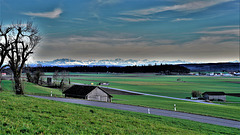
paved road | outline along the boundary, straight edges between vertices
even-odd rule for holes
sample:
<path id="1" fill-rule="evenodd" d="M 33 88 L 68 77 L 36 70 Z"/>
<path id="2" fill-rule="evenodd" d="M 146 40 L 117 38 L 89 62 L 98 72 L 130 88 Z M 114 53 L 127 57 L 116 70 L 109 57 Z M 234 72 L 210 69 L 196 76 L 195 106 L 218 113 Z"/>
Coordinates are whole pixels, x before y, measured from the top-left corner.
<path id="1" fill-rule="evenodd" d="M 222 105 L 220 104 L 206 102 L 202 100 L 196 100 L 186 99 L 173 97 L 165 96 L 150 94 L 144 93 L 132 91 L 122 89 L 107 87 L 101 86 L 99 87 L 112 89 L 114 90 L 126 92 L 136 94 L 144 95 L 158 97 L 172 99 L 185 101 L 194 102 L 206 104 L 207 104 Z M 72 84 L 80 85 L 84 85 L 86 84 L 78 83 L 73 83 Z"/>
<path id="2" fill-rule="evenodd" d="M 212 103 L 206 102 L 202 100 L 196 100 L 186 99 L 173 97 L 165 96 L 150 94 L 144 93 L 131 91 L 127 90 L 120 89 L 114 88 L 110 88 L 116 90 L 123 91 L 136 94 L 144 95 L 158 97 L 172 99 L 186 101 L 195 102 L 199 103 L 208 104 L 221 105 L 221 104 Z M 109 88 L 107 87 L 102 87 L 105 88 Z"/>
<path id="3" fill-rule="evenodd" d="M 240 122 L 238 121 L 230 120 L 219 118 L 212 117 L 199 115 L 184 113 L 180 112 L 170 111 L 158 109 L 143 107 L 128 105 L 119 104 L 102 102 L 91 101 L 76 99 L 61 98 L 51 97 L 38 96 L 32 95 L 28 95 L 28 96 L 46 99 L 57 101 L 72 103 L 79 104 L 94 106 L 108 108 L 123 110 L 132 111 L 134 112 L 149 113 L 149 110 L 151 114 L 165 116 L 177 118 L 190 120 L 199 122 L 212 124 L 224 126 L 229 127 L 239 128 L 240 130 Z"/>

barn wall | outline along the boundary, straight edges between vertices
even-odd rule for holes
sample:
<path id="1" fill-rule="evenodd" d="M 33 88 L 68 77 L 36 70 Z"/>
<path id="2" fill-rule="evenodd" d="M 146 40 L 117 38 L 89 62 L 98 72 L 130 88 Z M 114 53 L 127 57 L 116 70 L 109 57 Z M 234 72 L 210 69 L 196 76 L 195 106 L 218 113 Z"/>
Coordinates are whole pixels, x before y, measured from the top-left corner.
<path id="1" fill-rule="evenodd" d="M 98 88 L 96 88 L 93 90 L 86 96 L 88 100 L 94 100 L 101 101 L 110 102 L 110 99 L 108 95 L 104 92 Z"/>
<path id="2" fill-rule="evenodd" d="M 205 100 L 209 100 L 209 95 L 208 94 L 204 94 L 203 97 Z"/>
<path id="3" fill-rule="evenodd" d="M 224 95 L 209 95 L 209 100 L 221 100 L 226 101 L 226 96 Z"/>

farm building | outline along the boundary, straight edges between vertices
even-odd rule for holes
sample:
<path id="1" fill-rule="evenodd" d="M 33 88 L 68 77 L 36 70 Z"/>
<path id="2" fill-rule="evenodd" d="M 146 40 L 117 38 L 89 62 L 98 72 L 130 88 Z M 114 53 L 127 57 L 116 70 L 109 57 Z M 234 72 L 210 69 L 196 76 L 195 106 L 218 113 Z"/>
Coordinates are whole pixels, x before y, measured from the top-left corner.
<path id="1" fill-rule="evenodd" d="M 111 102 L 111 98 L 114 96 L 112 96 L 104 90 L 101 88 L 96 86 L 84 85 L 75 85 L 71 87 L 63 92 L 64 95 L 65 93 L 65 97 L 72 97 L 85 99 L 90 100 L 103 101 L 107 102 Z"/>
<path id="2" fill-rule="evenodd" d="M 223 92 L 205 92 L 202 94 L 204 99 L 207 100 L 211 100 L 211 101 L 215 100 L 220 101 L 226 101 L 226 94 Z"/>
<path id="3" fill-rule="evenodd" d="M 47 78 L 47 83 L 48 85 L 52 85 L 52 78 L 50 77 Z"/>
<path id="4" fill-rule="evenodd" d="M 98 84 L 101 85 L 108 85 L 106 86 L 111 85 L 107 82 L 102 82 Z"/>

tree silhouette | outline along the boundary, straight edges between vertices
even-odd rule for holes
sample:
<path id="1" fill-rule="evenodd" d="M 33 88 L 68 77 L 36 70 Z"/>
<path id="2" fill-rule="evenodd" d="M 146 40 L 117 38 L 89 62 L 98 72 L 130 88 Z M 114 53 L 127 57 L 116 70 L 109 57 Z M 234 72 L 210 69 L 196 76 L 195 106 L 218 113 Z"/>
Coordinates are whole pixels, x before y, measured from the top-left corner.
<path id="1" fill-rule="evenodd" d="M 1 23 L 0 26 L 0 91 L 1 89 L 1 74 L 2 76 L 1 71 L 8 65 L 3 65 L 9 51 L 10 43 L 9 39 L 8 38 L 12 29 L 11 27 L 7 27 L 5 28 Z"/>
<path id="2" fill-rule="evenodd" d="M 36 47 L 40 40 L 41 39 L 39 35 L 37 34 L 39 33 L 37 28 L 33 26 L 32 22 L 27 22 L 26 24 L 20 23 L 22 22 L 17 22 L 17 24 L 13 24 L 7 28 L 11 29 L 10 31 L 10 35 L 7 37 L 9 41 L 10 45 L 10 47 L 9 51 L 7 55 L 9 59 L 9 66 L 13 73 L 13 74 L 15 85 L 16 94 L 24 94 L 23 91 L 21 80 L 21 76 L 23 68 L 30 55 L 32 54 L 35 47 Z"/>

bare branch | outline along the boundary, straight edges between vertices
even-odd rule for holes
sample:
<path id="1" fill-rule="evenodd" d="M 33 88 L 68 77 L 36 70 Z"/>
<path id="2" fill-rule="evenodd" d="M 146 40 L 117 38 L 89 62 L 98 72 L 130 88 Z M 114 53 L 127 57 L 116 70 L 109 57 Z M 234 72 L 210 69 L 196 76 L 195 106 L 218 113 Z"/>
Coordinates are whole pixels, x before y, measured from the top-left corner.
<path id="1" fill-rule="evenodd" d="M 19 79 L 20 79 L 23 68 L 25 64 L 25 63 L 33 52 L 34 48 L 37 46 L 41 39 L 41 37 L 37 34 L 39 33 L 37 28 L 33 26 L 33 22 L 28 22 L 25 24 L 21 22 L 23 21 L 18 21 L 16 24 L 12 23 L 12 25 L 3 30 L 1 24 L 0 27 L 0 35 L 4 36 L 5 42 L 0 44 L 1 51 L 3 47 L 7 53 L 6 56 L 8 57 L 9 61 L 9 66 L 13 72 L 14 76 L 16 93 L 19 94 L 23 94 L 21 86 Z M 7 46 L 7 48 L 5 48 L 4 43 L 8 45 Z M 20 93 L 17 92 L 20 91 Z"/>

